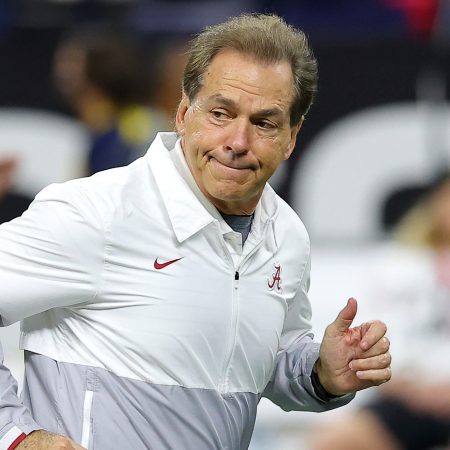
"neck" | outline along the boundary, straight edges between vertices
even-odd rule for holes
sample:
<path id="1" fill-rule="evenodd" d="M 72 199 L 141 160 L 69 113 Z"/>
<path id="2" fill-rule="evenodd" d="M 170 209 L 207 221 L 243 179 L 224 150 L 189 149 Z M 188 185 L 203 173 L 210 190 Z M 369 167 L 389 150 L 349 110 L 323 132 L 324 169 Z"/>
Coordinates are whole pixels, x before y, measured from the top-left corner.
<path id="1" fill-rule="evenodd" d="M 211 197 L 204 193 L 210 202 L 217 208 L 219 212 L 226 215 L 245 216 L 250 216 L 255 213 L 256 206 L 259 200 L 260 196 L 249 204 L 249 202 L 245 202 L 245 205 L 240 202 L 236 202 L 222 201 Z"/>

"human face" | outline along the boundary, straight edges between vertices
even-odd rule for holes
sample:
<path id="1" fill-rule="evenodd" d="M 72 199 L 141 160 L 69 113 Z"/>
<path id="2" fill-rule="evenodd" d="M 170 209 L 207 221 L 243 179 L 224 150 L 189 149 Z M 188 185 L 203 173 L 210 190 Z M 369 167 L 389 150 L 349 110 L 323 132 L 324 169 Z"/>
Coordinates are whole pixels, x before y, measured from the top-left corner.
<path id="1" fill-rule="evenodd" d="M 201 191 L 224 214 L 252 214 L 262 194 L 265 184 L 281 162 L 289 158 L 294 148 L 297 134 L 302 124 L 290 127 L 290 109 L 294 93 L 292 71 L 289 62 L 267 63 L 260 62 L 248 55 L 232 50 L 223 50 L 214 57 L 203 76 L 203 84 L 192 103 L 184 93 L 177 112 L 176 125 L 185 157 L 194 178 Z"/>

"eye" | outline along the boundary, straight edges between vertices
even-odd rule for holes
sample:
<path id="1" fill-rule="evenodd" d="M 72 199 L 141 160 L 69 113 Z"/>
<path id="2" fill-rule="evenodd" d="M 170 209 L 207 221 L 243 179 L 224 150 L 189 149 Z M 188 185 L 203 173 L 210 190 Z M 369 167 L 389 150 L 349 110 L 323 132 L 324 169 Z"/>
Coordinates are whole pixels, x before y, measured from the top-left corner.
<path id="1" fill-rule="evenodd" d="M 226 111 L 222 110 L 218 110 L 216 109 L 211 111 L 211 115 L 216 119 L 220 120 L 224 120 L 228 118 L 229 118 L 229 116 Z"/>
<path id="2" fill-rule="evenodd" d="M 277 128 L 277 125 L 274 123 L 270 121 L 265 120 L 261 120 L 256 122 L 255 121 L 255 125 L 261 129 L 267 130 L 271 130 Z"/>

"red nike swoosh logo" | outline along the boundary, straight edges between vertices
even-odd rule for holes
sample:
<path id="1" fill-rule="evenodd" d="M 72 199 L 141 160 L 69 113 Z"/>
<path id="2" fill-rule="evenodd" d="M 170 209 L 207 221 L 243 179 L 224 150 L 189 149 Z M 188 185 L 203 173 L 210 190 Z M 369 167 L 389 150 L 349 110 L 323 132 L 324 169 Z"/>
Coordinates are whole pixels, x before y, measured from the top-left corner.
<path id="1" fill-rule="evenodd" d="M 182 257 L 173 260 L 162 263 L 160 263 L 158 262 L 158 258 L 155 259 L 154 264 L 154 268 L 158 270 L 162 269 L 184 258 Z"/>

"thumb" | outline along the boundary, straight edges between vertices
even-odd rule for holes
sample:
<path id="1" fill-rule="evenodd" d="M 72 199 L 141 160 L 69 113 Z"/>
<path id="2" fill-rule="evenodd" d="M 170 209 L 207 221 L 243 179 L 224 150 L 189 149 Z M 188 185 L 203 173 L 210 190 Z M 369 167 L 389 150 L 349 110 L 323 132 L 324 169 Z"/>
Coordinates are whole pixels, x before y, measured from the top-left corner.
<path id="1" fill-rule="evenodd" d="M 341 310 L 332 325 L 333 325 L 336 330 L 340 332 L 344 332 L 349 329 L 356 315 L 357 311 L 357 302 L 355 298 L 350 298 L 347 302 L 346 306 Z"/>

